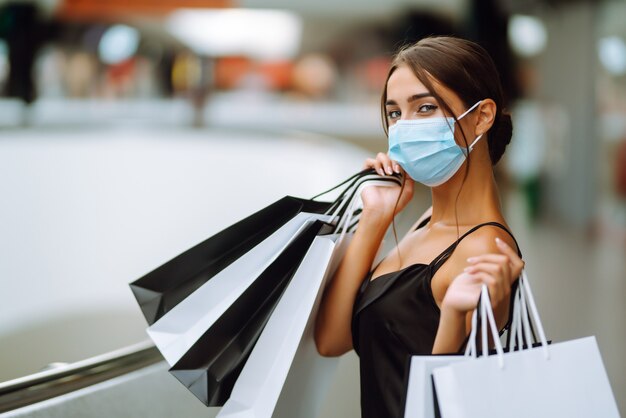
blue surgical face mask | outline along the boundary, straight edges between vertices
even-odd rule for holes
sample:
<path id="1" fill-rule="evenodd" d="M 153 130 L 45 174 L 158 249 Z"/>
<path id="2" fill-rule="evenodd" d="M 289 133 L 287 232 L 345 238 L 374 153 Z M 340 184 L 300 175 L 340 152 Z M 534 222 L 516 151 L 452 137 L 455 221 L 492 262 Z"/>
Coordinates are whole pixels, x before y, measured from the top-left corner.
<path id="1" fill-rule="evenodd" d="M 483 135 L 478 135 L 467 149 L 459 146 L 454 139 L 454 132 L 455 120 L 451 117 L 435 117 L 415 120 L 399 120 L 389 128 L 389 157 L 400 164 L 411 178 L 429 187 L 434 187 L 442 184 L 449 180 L 458 170 L 475 144 Z M 478 106 L 482 100 L 475 104 L 456 119 L 460 120 Z"/>

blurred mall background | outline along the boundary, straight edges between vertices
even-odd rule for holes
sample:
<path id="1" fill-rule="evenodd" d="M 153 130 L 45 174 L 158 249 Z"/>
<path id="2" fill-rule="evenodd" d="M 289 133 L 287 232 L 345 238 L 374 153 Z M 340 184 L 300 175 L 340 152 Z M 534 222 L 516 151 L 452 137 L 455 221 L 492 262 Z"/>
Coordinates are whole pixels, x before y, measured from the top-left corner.
<path id="1" fill-rule="evenodd" d="M 127 284 L 228 225 L 284 195 L 310 197 L 360 169 L 364 158 L 387 148 L 379 111 L 380 93 L 393 52 L 403 45 L 432 34 L 453 34 L 477 41 L 489 51 L 499 67 L 514 120 L 514 138 L 496 172 L 507 217 L 520 243 L 549 338 L 558 341 L 596 335 L 619 408 L 626 412 L 626 131 L 626 1 L 594 0 L 299 0 L 64 0 L 0 1 L 0 382 L 14 381 L 46 369 L 62 370 L 72 364 L 146 341 L 145 323 Z M 16 416 L 146 416 L 211 416 L 166 370 L 159 362 L 98 384 L 32 405 L 7 413 Z M 355 353 L 344 355 L 319 417 L 359 417 L 358 367 Z M 403 226 L 429 205 L 429 190 L 420 187 L 411 206 L 399 218 Z M 4 405 L 0 383 L 0 412 L 11 409 Z"/>

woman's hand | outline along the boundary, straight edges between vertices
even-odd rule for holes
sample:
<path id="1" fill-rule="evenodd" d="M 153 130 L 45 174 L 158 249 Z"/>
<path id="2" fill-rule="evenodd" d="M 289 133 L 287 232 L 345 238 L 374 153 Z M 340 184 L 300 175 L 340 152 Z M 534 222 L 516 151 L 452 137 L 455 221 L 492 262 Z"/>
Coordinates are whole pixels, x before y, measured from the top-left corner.
<path id="1" fill-rule="evenodd" d="M 403 188 L 394 186 L 368 187 L 362 190 L 363 212 L 378 216 L 390 222 L 394 215 L 403 210 L 410 201 L 413 195 L 413 190 L 414 182 L 402 169 L 396 162 L 391 160 L 385 153 L 378 153 L 376 158 L 368 158 L 365 162 L 363 169 L 374 168 L 380 176 L 391 175 L 394 173 L 400 173 L 404 174 L 404 184 Z"/>
<path id="2" fill-rule="evenodd" d="M 519 276 L 524 266 L 524 262 L 508 244 L 496 237 L 496 243 L 500 252 L 473 257 L 468 260 L 470 266 L 466 267 L 463 273 L 456 277 L 449 286 L 442 302 L 442 310 L 450 311 L 462 316 L 476 308 L 483 283 L 487 285 L 493 308 L 508 300 L 512 284 Z"/>

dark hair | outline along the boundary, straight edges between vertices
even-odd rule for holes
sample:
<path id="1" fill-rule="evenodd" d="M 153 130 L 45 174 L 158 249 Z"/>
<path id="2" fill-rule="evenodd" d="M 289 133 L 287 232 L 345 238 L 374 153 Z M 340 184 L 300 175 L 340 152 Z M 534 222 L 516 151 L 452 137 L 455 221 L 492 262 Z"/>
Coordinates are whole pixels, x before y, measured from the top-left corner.
<path id="1" fill-rule="evenodd" d="M 389 130 L 385 107 L 388 79 L 400 65 L 408 66 L 439 103 L 447 113 L 456 118 L 450 107 L 434 89 L 431 77 L 456 93 L 467 108 L 482 99 L 490 98 L 495 102 L 497 109 L 493 124 L 487 135 L 490 158 L 493 166 L 499 161 L 512 137 L 512 124 L 510 114 L 504 111 L 504 99 L 499 74 L 492 59 L 483 47 L 473 42 L 449 36 L 426 37 L 414 44 L 402 48 L 396 55 L 389 70 L 382 95 L 381 106 L 385 134 Z M 462 128 L 460 128 L 467 148 L 468 144 Z"/>

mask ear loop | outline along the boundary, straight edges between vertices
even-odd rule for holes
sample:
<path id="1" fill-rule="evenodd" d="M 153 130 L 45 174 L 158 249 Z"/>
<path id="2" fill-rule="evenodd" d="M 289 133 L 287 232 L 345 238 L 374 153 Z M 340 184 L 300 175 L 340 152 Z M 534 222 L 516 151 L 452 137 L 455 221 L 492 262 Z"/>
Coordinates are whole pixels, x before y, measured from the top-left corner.
<path id="1" fill-rule="evenodd" d="M 460 120 L 472 111 L 478 106 L 482 103 L 483 100 L 480 100 L 477 102 L 462 114 L 458 117 L 457 116 L 457 121 Z"/>
<path id="2" fill-rule="evenodd" d="M 461 120 L 464 117 L 471 112 L 478 106 L 482 103 L 483 100 L 481 100 L 477 102 L 457 118 L 457 122 Z M 484 134 L 479 134 L 476 138 L 467 148 L 468 153 L 472 150 L 474 145 L 480 140 L 483 135 Z"/>
<path id="3" fill-rule="evenodd" d="M 483 135 L 484 134 L 479 134 L 481 135 L 478 135 L 474 141 L 468 146 L 468 149 L 471 151 L 473 147 L 478 141 L 479 140 L 480 140 Z"/>

